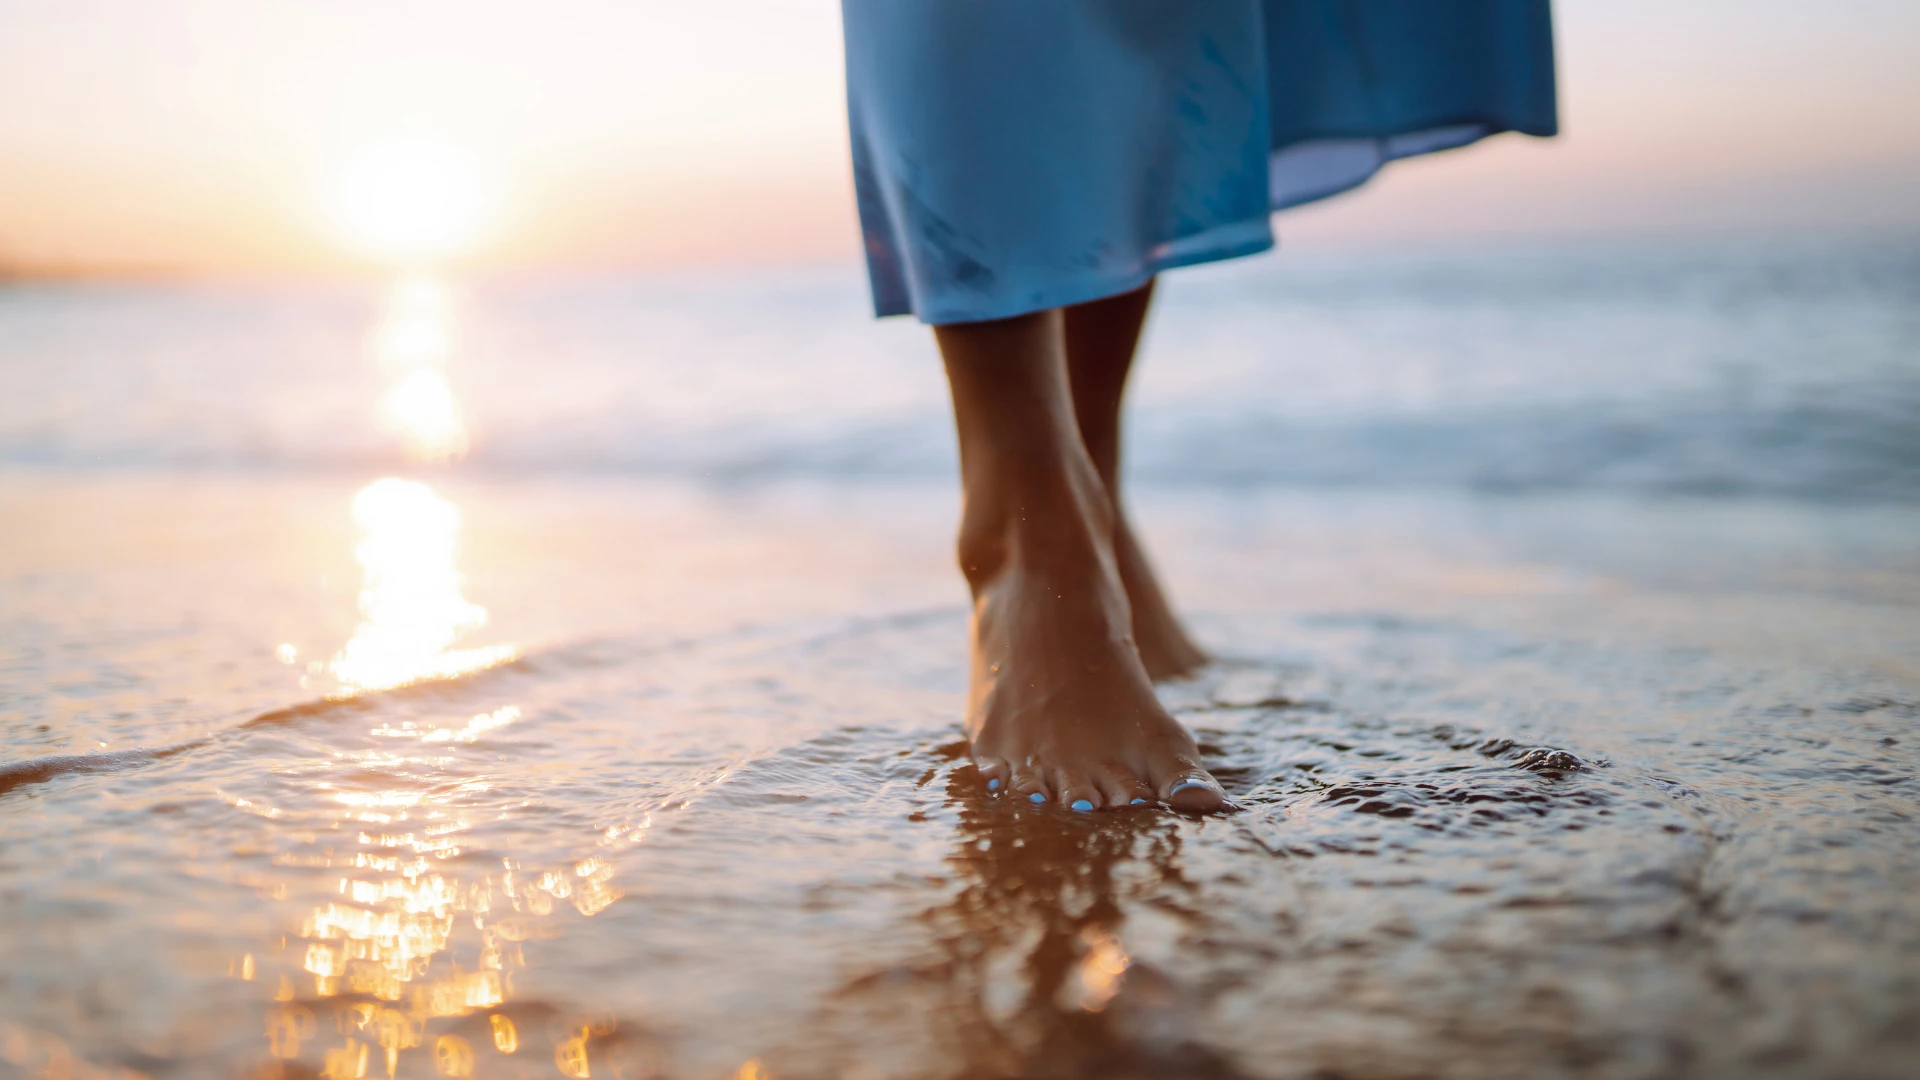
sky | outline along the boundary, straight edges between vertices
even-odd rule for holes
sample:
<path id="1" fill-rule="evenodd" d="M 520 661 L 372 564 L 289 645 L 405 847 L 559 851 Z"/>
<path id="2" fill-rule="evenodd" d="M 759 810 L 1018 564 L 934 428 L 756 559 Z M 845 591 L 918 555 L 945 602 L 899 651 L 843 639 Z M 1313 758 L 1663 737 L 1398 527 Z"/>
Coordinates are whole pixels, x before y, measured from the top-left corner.
<path id="1" fill-rule="evenodd" d="M 0 0 L 0 266 L 235 274 L 324 272 L 428 258 L 481 267 L 592 269 L 853 259 L 859 252 L 847 155 L 838 6 L 833 0 L 74 0 Z M 1563 136 L 1551 141 L 1502 136 L 1467 150 L 1398 164 L 1362 192 L 1281 216 L 1283 243 L 1316 247 L 1592 234 L 1920 228 L 1920 4 L 1910 0 L 1562 0 L 1556 6 Z"/>

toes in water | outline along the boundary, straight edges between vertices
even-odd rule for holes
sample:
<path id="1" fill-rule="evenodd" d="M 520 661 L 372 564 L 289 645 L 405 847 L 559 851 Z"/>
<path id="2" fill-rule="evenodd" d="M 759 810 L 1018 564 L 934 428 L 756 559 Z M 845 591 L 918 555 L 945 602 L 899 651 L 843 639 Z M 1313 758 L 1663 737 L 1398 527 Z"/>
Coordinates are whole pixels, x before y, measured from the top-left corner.
<path id="1" fill-rule="evenodd" d="M 1163 808 L 1189 813 L 1219 813 L 1237 809 L 1214 778 L 1202 768 L 1186 763 L 1163 778 L 1158 789 L 1117 769 L 1098 772 L 1089 780 L 1063 774 L 1050 778 L 1044 768 L 1013 769 L 999 759 L 982 759 L 978 764 L 987 794 L 995 799 L 1004 796 L 1036 807 L 1056 804 L 1075 813 L 1089 814 L 1099 810 Z"/>
<path id="2" fill-rule="evenodd" d="M 1168 806 L 1176 810 L 1203 813 L 1212 813 L 1234 809 L 1216 781 L 1209 775 L 1201 771 L 1185 775 L 1168 784 L 1162 799 Z"/>
<path id="3" fill-rule="evenodd" d="M 1002 759 L 990 757 L 982 757 L 975 760 L 975 765 L 984 783 L 986 791 L 991 795 L 999 795 L 1006 792 L 1012 774 L 1008 764 Z"/>

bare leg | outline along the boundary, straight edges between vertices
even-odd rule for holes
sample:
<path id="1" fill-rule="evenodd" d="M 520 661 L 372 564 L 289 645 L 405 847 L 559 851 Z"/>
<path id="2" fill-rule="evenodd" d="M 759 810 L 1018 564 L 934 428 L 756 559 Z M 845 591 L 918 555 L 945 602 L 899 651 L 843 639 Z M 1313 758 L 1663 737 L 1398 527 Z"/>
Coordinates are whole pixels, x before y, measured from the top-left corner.
<path id="1" fill-rule="evenodd" d="M 1152 282 L 1136 291 L 1064 309 L 1064 332 L 1070 381 L 1081 437 L 1111 499 L 1116 517 L 1114 547 L 1120 577 L 1131 605 L 1133 631 L 1143 664 L 1155 680 L 1185 676 L 1205 664 L 1207 657 L 1179 623 L 1127 518 L 1119 477 L 1122 402 L 1135 351 L 1152 296 Z"/>
<path id="2" fill-rule="evenodd" d="M 1068 379 L 1061 312 L 1054 310 L 1002 321 L 936 327 L 956 410 L 964 496 L 958 555 L 973 594 L 971 681 L 966 725 L 974 756 L 991 789 L 1040 802 L 1052 800 L 1083 810 L 1157 801 L 1195 811 L 1223 809 L 1227 800 L 1201 765 L 1192 737 L 1159 703 L 1132 639 L 1132 617 L 1114 551 L 1113 505 L 1081 438 Z"/>

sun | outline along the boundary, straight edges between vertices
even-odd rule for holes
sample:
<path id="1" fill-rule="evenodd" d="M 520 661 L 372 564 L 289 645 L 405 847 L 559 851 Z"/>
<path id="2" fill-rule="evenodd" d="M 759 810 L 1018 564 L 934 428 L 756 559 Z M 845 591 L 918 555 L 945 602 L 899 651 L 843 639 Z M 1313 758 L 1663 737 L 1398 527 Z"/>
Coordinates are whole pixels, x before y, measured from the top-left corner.
<path id="1" fill-rule="evenodd" d="M 498 224 L 502 191 L 497 176 L 473 155 L 453 144 L 427 137 L 403 137 L 372 144 L 352 156 L 338 175 L 330 196 L 330 218 L 340 240 L 356 254 L 397 265 L 416 266 L 467 254 L 485 242 Z"/>

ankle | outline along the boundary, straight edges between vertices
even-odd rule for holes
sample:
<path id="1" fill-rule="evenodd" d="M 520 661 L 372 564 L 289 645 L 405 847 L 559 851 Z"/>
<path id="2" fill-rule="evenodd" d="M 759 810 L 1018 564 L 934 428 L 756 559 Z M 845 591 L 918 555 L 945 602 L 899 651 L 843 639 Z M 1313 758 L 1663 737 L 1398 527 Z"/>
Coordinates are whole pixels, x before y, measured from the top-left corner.
<path id="1" fill-rule="evenodd" d="M 1070 459 L 1052 467 L 1023 470 L 990 483 L 968 483 L 956 551 L 961 570 L 976 593 L 1017 562 L 1024 570 L 1049 573 L 1081 567 L 1091 569 L 1112 561 L 1116 518 L 1111 498 L 1084 455 L 1077 462 Z"/>

